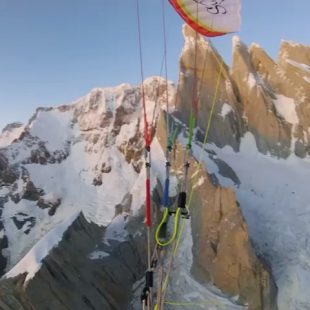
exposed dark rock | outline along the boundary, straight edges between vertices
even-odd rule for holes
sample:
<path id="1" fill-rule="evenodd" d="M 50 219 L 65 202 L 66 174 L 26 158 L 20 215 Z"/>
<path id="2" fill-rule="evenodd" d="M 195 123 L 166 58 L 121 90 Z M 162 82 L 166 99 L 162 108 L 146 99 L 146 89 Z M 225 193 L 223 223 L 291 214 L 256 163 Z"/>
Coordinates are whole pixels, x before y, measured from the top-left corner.
<path id="1" fill-rule="evenodd" d="M 94 309 L 118 310 L 127 309 L 130 301 L 132 284 L 142 277 L 145 270 L 144 251 L 144 245 L 145 241 L 143 235 L 132 237 L 143 225 L 143 217 L 132 218 L 127 224 L 128 237 L 126 241 L 122 242 L 115 240 L 106 244 L 102 242 L 104 235 L 104 229 L 92 223 L 88 223 L 81 214 L 64 235 L 63 239 L 57 247 L 43 261 L 42 267 L 31 281 L 16 294 L 20 288 L 9 279 L 0 281 L 0 288 L 7 288 L 7 297 L 0 296 L 0 301 L 7 302 L 9 295 L 15 303 L 23 298 L 27 299 L 23 306 L 15 309 L 73 309 L 77 310 Z M 103 257 L 95 253 L 106 253 Z"/>
<path id="2" fill-rule="evenodd" d="M 7 203 L 8 199 L 9 199 L 7 195 L 5 196 L 0 196 L 0 217 L 2 214 L 2 209 L 5 203 Z M 1 226 L 1 221 L 0 224 Z"/>
<path id="3" fill-rule="evenodd" d="M 140 119 L 137 120 L 136 130 L 134 136 L 130 138 L 120 146 L 118 148 L 125 156 L 126 162 L 131 163 L 134 169 L 137 173 L 140 173 L 143 164 L 142 159 L 144 148 L 143 138 L 142 134 L 139 129 L 140 125 Z"/>
<path id="4" fill-rule="evenodd" d="M 235 172 L 227 163 L 220 159 L 215 156 L 211 155 L 209 157 L 211 158 L 218 167 L 219 169 L 219 174 L 220 174 L 224 177 L 231 179 L 234 183 L 234 184 L 238 186 L 240 185 L 240 181 L 236 173 Z"/>
<path id="5" fill-rule="evenodd" d="M 26 275 L 21 275 L 14 279 L 0 280 L 0 310 L 37 310 L 31 303 L 31 302 L 24 291 L 22 285 L 24 281 Z"/>
<path id="6" fill-rule="evenodd" d="M 5 272 L 5 271 L 7 264 L 7 257 L 3 254 L 3 250 L 8 248 L 8 239 L 6 235 L 5 235 L 1 238 L 0 239 L 0 278 Z M 5 234 L 5 232 L 3 228 L 1 228 L 0 231 L 1 233 Z"/>
<path id="7" fill-rule="evenodd" d="M 309 151 L 309 149 L 310 147 L 305 145 L 305 144 L 300 141 L 296 141 L 295 144 L 295 152 L 296 156 L 303 158 L 305 158 Z"/>
<path id="8" fill-rule="evenodd" d="M 99 175 L 93 179 L 93 184 L 94 186 L 98 186 L 102 185 L 102 177 L 103 176 Z"/>
<path id="9" fill-rule="evenodd" d="M 130 194 L 126 194 L 121 203 L 116 205 L 115 208 L 115 215 L 122 214 L 124 212 L 129 213 L 131 210 L 132 199 L 132 195 Z"/>
<path id="10" fill-rule="evenodd" d="M 111 120 L 113 116 L 113 113 L 111 111 L 107 111 L 101 121 L 100 126 L 101 128 L 105 128 L 110 125 Z"/>
<path id="11" fill-rule="evenodd" d="M 102 173 L 110 173 L 112 169 L 112 168 L 111 166 L 106 164 L 107 163 L 102 163 L 101 170 Z"/>
<path id="12" fill-rule="evenodd" d="M 32 181 L 28 181 L 26 184 L 24 194 L 23 192 L 22 199 L 24 199 L 34 201 L 36 201 L 40 199 L 40 195 L 41 197 L 44 193 L 44 191 L 35 187 Z"/>
<path id="13" fill-rule="evenodd" d="M 18 213 L 12 217 L 12 219 L 16 227 L 20 230 L 23 228 L 23 232 L 26 234 L 30 234 L 29 233 L 36 223 L 36 221 L 35 217 L 33 217 L 21 212 Z"/>
<path id="14" fill-rule="evenodd" d="M 21 200 L 20 194 L 18 193 L 11 193 L 10 196 L 11 200 L 16 204 L 20 202 L 19 201 Z"/>
<path id="15" fill-rule="evenodd" d="M 0 153 L 0 185 L 8 185 L 12 184 L 18 179 L 19 175 L 19 173 L 16 168 L 10 167 L 7 159 L 4 155 Z"/>
<path id="16" fill-rule="evenodd" d="M 18 178 L 18 176 L 13 169 L 8 168 L 0 172 L 0 178 L 1 182 L 5 185 L 9 185 L 14 183 Z"/>
<path id="17" fill-rule="evenodd" d="M 50 216 L 54 215 L 58 207 L 60 206 L 61 202 L 61 198 L 53 199 L 49 199 L 42 197 L 38 200 L 37 204 L 40 208 L 45 209 L 49 209 L 48 212 L 48 213 Z"/>
<path id="18" fill-rule="evenodd" d="M 57 207 L 56 205 L 52 206 L 48 211 L 48 215 L 51 216 L 52 216 L 56 213 Z"/>
<path id="19" fill-rule="evenodd" d="M 49 208 L 51 208 L 55 206 L 57 207 L 61 204 L 61 200 L 62 199 L 58 198 L 54 201 L 48 200 L 50 199 L 44 199 L 46 198 L 42 197 L 38 200 L 37 204 L 40 208 L 44 209 Z"/>
<path id="20" fill-rule="evenodd" d="M 119 133 L 121 129 L 121 126 L 125 123 L 125 117 L 127 113 L 127 112 L 123 106 L 119 106 L 121 107 L 118 107 L 115 114 L 115 118 L 113 128 L 111 132 L 111 133 L 113 136 L 117 136 Z"/>
<path id="21" fill-rule="evenodd" d="M 43 165 L 46 165 L 48 161 L 48 160 L 51 156 L 49 152 L 45 149 L 41 150 L 32 150 L 31 153 L 30 159 L 31 163 L 35 163 Z"/>
<path id="22" fill-rule="evenodd" d="M 8 160 L 7 159 L 4 155 L 0 153 L 0 172 L 7 168 L 8 164 Z"/>

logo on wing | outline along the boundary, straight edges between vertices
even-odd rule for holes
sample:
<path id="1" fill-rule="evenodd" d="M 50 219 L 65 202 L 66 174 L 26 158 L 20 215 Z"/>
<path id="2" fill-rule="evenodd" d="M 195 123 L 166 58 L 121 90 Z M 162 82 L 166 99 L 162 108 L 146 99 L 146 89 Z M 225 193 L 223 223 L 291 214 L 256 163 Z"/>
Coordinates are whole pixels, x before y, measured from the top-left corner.
<path id="1" fill-rule="evenodd" d="M 201 5 L 205 7 L 208 13 L 216 15 L 219 14 L 226 14 L 227 12 L 223 4 L 224 0 L 192 0 L 196 3 Z"/>

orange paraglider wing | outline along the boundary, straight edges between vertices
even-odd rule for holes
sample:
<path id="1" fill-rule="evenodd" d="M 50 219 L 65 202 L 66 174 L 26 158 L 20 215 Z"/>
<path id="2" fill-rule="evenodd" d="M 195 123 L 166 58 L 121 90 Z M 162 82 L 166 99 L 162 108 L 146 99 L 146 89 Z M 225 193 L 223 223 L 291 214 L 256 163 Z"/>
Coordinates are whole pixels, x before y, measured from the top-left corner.
<path id="1" fill-rule="evenodd" d="M 183 19 L 195 30 L 203 35 L 210 37 L 225 35 L 225 34 L 238 31 L 240 27 L 241 19 L 240 14 L 241 4 L 241 0 L 168 0 Z"/>

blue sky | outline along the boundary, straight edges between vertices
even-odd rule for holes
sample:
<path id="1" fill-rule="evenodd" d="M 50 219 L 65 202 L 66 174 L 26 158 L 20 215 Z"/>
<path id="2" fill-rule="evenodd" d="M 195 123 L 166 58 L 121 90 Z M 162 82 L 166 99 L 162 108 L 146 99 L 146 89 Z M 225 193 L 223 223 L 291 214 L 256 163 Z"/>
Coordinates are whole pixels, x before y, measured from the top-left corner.
<path id="1" fill-rule="evenodd" d="M 0 0 L 0 129 L 8 123 L 14 121 L 27 121 L 38 106 L 52 106 L 70 102 L 99 86 L 111 86 L 126 82 L 136 84 L 140 82 L 136 10 L 136 0 Z M 283 0 L 279 1 L 261 0 L 242 0 L 242 26 L 239 35 L 246 44 L 257 41 L 272 57 L 276 57 L 281 39 L 290 40 L 310 45 L 310 16 L 310 0 Z M 140 0 L 144 70 L 145 77 L 159 74 L 163 51 L 162 19 L 161 0 Z M 178 59 L 183 43 L 181 32 L 182 20 L 172 9 L 166 0 L 167 31 L 168 43 L 168 77 L 176 82 L 178 73 Z M 229 64 L 231 60 L 231 35 L 219 38 L 214 38 L 213 42 Z"/>

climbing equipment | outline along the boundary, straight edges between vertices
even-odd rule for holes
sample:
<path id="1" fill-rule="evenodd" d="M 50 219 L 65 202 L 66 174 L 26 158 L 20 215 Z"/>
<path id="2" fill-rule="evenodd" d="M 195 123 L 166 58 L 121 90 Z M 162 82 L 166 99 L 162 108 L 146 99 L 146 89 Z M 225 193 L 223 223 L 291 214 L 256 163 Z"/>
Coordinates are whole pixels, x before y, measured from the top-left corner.
<path id="1" fill-rule="evenodd" d="M 171 204 L 169 197 L 169 193 L 171 173 L 171 153 L 173 149 L 178 129 L 174 128 L 174 121 L 170 125 L 168 84 L 167 77 L 167 51 L 164 4 L 164 0 L 162 0 L 163 8 L 164 61 L 166 78 L 166 115 L 167 143 L 165 155 L 165 177 L 162 203 L 164 210 L 162 218 L 155 232 L 155 239 L 156 243 L 153 256 L 151 258 L 151 236 L 152 226 L 150 184 L 151 162 L 151 143 L 154 132 L 155 115 L 154 110 L 151 126 L 148 122 L 146 112 L 144 86 L 140 23 L 139 0 L 136 0 L 137 4 L 140 62 L 141 75 L 142 81 L 141 90 L 144 120 L 145 158 L 146 180 L 146 198 L 145 205 L 146 209 L 147 247 L 147 269 L 145 275 L 145 286 L 141 295 L 141 301 L 143 309 L 151 310 L 153 302 L 154 271 L 157 266 L 158 254 L 162 256 L 164 247 L 172 245 L 167 271 L 164 278 L 164 270 L 163 265 L 158 266 L 160 272 L 155 309 L 162 310 L 165 304 L 177 306 L 178 305 L 194 305 L 199 303 L 165 301 L 165 300 L 171 269 L 181 241 L 186 221 L 189 217 L 189 212 L 191 205 L 193 194 L 193 186 L 188 197 L 190 158 L 192 155 L 192 144 L 194 137 L 197 117 L 198 115 L 198 104 L 200 97 L 197 80 L 197 44 L 198 32 L 204 35 L 213 36 L 223 35 L 230 32 L 236 31 L 240 23 L 240 0 L 231 0 L 231 3 L 215 2 L 211 4 L 204 1 L 192 0 L 169 0 L 169 1 L 182 18 L 196 30 L 195 43 L 194 76 L 191 112 L 188 127 L 188 139 L 184 153 L 183 164 L 183 178 L 179 185 L 180 187 L 176 204 Z M 214 109 L 218 94 L 219 84 L 223 64 L 222 62 L 209 116 L 205 135 L 201 152 L 203 151 L 207 140 L 214 112 Z M 170 238 L 162 238 L 161 232 L 167 225 L 169 217 L 173 218 L 173 230 Z M 197 167 L 200 167 L 201 157 Z M 180 228 L 180 220 L 183 220 Z M 201 302 L 200 306 L 206 302 Z M 204 74 L 205 68 L 202 69 Z M 225 22 L 222 21 L 226 18 Z"/>

